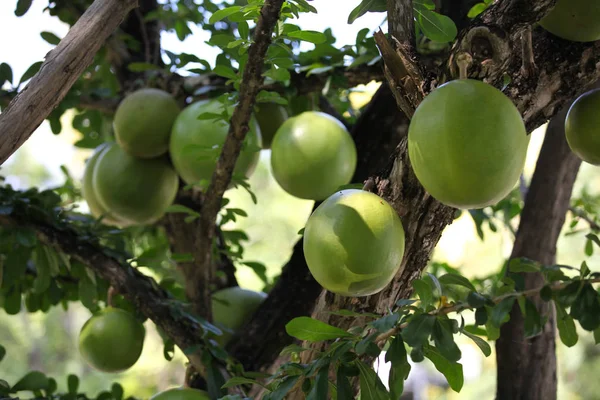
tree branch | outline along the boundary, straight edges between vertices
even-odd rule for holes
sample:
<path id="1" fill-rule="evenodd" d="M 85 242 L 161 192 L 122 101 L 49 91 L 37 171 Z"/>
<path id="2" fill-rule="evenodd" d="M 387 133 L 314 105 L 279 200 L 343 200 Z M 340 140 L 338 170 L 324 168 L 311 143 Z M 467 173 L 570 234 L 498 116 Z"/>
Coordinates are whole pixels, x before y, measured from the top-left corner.
<path id="1" fill-rule="evenodd" d="M 71 29 L 65 37 L 47 56 L 39 71 L 31 80 L 24 90 L 17 95 L 0 115 L 0 164 L 4 163 L 29 137 L 64 97 L 83 71 L 92 63 L 94 56 L 106 40 L 116 29 L 123 19 L 137 4 L 137 0 L 96 0 Z"/>
<path id="2" fill-rule="evenodd" d="M 256 97 L 261 87 L 262 81 L 262 71 L 265 55 L 270 44 L 274 28 L 279 18 L 283 0 L 266 0 L 261 10 L 255 31 L 253 42 L 248 51 L 248 60 L 245 66 L 239 93 L 239 101 L 232 115 L 229 130 L 203 203 L 203 211 L 199 219 L 199 228 L 195 240 L 201 257 L 198 261 L 199 265 L 194 282 L 203 281 L 201 295 L 204 301 L 205 314 L 210 316 L 211 294 L 209 284 L 214 280 L 214 269 L 211 262 L 216 219 L 222 203 L 223 195 L 230 183 L 234 167 L 242 147 L 243 142 L 249 129 L 249 123 Z"/>

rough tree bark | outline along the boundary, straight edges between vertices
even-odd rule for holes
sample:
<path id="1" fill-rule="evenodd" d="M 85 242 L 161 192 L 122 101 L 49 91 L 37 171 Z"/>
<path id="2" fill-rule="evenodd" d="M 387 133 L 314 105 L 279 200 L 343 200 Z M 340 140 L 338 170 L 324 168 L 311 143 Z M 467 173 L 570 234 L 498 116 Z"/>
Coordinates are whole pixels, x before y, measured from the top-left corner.
<path id="1" fill-rule="evenodd" d="M 47 56 L 39 71 L 26 86 L 10 103 L 0 116 L 0 164 L 4 163 L 30 136 L 49 114 L 60 102 L 85 69 L 92 63 L 94 56 L 108 38 L 117 28 L 126 15 L 137 5 L 137 0 L 96 0 L 86 11 L 61 41 Z"/>
<path id="2" fill-rule="evenodd" d="M 564 121 L 568 107 L 551 119 L 547 129 L 545 139 L 527 195 L 512 253 L 511 258 L 526 257 L 546 265 L 555 264 L 556 244 L 568 210 L 573 186 L 581 163 L 580 159 L 571 152 L 565 138 Z M 556 355 L 555 350 L 555 312 L 551 302 L 544 302 L 538 297 L 533 300 L 543 316 L 547 314 L 548 320 L 541 334 L 532 338 L 524 338 L 524 319 L 517 302 L 511 312 L 510 321 L 501 327 L 501 334 L 496 344 L 497 364 L 497 400 L 551 400 L 557 398 Z M 544 277 L 538 273 L 523 274 L 525 290 L 544 285 Z"/>

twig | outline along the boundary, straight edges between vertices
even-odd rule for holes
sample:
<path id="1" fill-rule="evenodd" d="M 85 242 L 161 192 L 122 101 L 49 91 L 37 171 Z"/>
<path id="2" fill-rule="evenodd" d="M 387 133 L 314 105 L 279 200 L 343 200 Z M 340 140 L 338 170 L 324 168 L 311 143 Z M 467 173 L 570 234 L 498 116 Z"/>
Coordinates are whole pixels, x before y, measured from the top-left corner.
<path id="1" fill-rule="evenodd" d="M 111 285 L 108 290 L 107 293 L 107 299 L 106 303 L 108 307 L 112 307 L 114 304 L 114 297 L 117 293 L 114 287 L 114 286 Z"/>
<path id="2" fill-rule="evenodd" d="M 17 95 L 0 115 L 0 164 L 4 163 L 29 137 L 32 133 L 61 101 L 86 68 L 92 63 L 94 56 L 109 36 L 113 33 L 130 10 L 137 6 L 137 0 L 96 0 L 87 10 L 61 41 L 47 56 L 38 73 L 34 76 L 26 87 Z"/>
<path id="3" fill-rule="evenodd" d="M 571 206 L 570 208 L 569 206 L 569 211 L 575 215 L 575 216 L 580 218 L 587 222 L 592 229 L 596 231 L 600 231 L 600 225 L 597 223 L 591 218 L 583 211 L 573 206 Z"/>
<path id="4" fill-rule="evenodd" d="M 136 17 L 138 18 L 140 25 L 140 29 L 143 41 L 144 49 L 144 59 L 146 63 L 151 63 L 150 44 L 148 34 L 142 13 L 140 11 L 138 7 L 135 10 Z"/>
<path id="5" fill-rule="evenodd" d="M 519 292 L 506 293 L 491 300 L 496 304 L 500 303 L 502 300 L 513 297 L 531 297 L 539 294 L 542 289 L 548 285 L 544 285 L 539 287 Z M 456 312 L 475 308 L 464 302 L 449 306 L 440 308 L 428 313 L 431 315 L 445 315 Z M 382 333 L 375 338 L 375 343 L 382 344 L 390 338 L 401 332 L 401 330 L 407 327 L 408 323 L 404 323 L 402 324 Z M 559 283 L 551 285 L 550 288 L 553 291 L 564 289 L 570 283 Z M 593 283 L 600 283 L 600 278 L 596 278 L 594 279 L 582 280 L 582 282 Z"/>
<path id="6" fill-rule="evenodd" d="M 213 281 L 215 273 L 212 258 L 216 219 L 222 203 L 223 194 L 230 183 L 234 167 L 241 150 L 243 142 L 249 129 L 248 125 L 257 95 L 262 83 L 262 70 L 266 52 L 271 42 L 271 37 L 275 26 L 279 18 L 283 0 L 266 0 L 262 8 L 255 31 L 253 42 L 248 51 L 248 60 L 245 67 L 239 92 L 239 101 L 233 112 L 228 133 L 203 203 L 203 211 L 199 221 L 200 229 L 196 238 L 197 245 L 203 258 L 199 262 L 199 267 L 194 280 L 204 280 L 202 297 L 204 301 L 204 314 L 210 318 L 210 288 L 209 284 Z"/>

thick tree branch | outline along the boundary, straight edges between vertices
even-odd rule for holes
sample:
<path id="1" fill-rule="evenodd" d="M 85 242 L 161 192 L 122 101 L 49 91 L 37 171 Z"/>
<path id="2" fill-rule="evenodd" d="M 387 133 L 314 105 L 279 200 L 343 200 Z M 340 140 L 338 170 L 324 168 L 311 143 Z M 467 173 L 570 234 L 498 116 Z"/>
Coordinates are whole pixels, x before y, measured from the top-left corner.
<path id="1" fill-rule="evenodd" d="M 231 119 L 229 130 L 209 186 L 203 202 L 203 211 L 199 219 L 199 228 L 195 240 L 202 258 L 197 260 L 199 264 L 194 282 L 203 282 L 200 287 L 204 301 L 205 314 L 210 316 L 210 305 L 211 293 L 209 285 L 214 279 L 214 269 L 211 262 L 213 251 L 213 240 L 215 236 L 215 226 L 217 215 L 221 207 L 223 196 L 231 181 L 233 170 L 242 147 L 243 142 L 249 129 L 249 123 L 255 102 L 256 96 L 262 85 L 262 72 L 265 55 L 270 44 L 274 28 L 279 18 L 283 0 L 266 0 L 261 10 L 255 31 L 253 42 L 248 51 L 248 60 L 245 66 L 239 92 L 239 101 L 234 110 Z"/>
<path id="2" fill-rule="evenodd" d="M 116 29 L 124 18 L 137 4 L 137 0 L 96 0 L 88 9 L 71 29 L 65 37 L 47 56 L 39 71 L 31 80 L 24 90 L 17 95 L 0 115 L 0 164 L 4 163 L 29 137 L 64 97 L 83 71 L 90 65 L 96 53 L 108 38 Z"/>
<path id="3" fill-rule="evenodd" d="M 135 306 L 137 310 L 150 319 L 173 340 L 182 351 L 186 351 L 200 344 L 203 332 L 201 325 L 191 314 L 186 311 L 183 305 L 171 297 L 151 278 L 144 275 L 130 265 L 104 253 L 97 245 L 82 240 L 77 233 L 67 228 L 59 228 L 41 221 L 33 220 L 30 216 L 26 217 L 14 214 L 0 217 L 0 224 L 5 225 L 26 227 L 33 230 L 40 241 L 70 256 L 93 270 Z M 187 355 L 189 360 L 199 371 L 203 370 L 197 351 Z"/>

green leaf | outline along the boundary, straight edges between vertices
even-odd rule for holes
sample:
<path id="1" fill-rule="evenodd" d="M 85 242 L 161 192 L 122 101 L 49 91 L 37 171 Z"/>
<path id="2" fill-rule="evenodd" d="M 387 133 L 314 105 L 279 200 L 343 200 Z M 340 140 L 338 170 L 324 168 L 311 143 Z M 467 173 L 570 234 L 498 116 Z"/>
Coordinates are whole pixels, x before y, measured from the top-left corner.
<path id="1" fill-rule="evenodd" d="M 264 386 L 263 385 L 254 379 L 252 379 L 244 377 L 232 377 L 220 388 L 224 389 L 242 385 L 252 385 L 256 384 L 262 386 Z"/>
<path id="2" fill-rule="evenodd" d="M 432 337 L 435 345 L 443 356 L 450 361 L 456 361 L 460 360 L 461 356 L 461 352 L 454 340 L 452 332 L 443 324 L 436 318 L 432 333 Z"/>
<path id="3" fill-rule="evenodd" d="M 391 363 L 391 367 L 388 382 L 391 394 L 393 399 L 399 399 L 403 393 L 404 383 L 410 373 L 411 367 L 408 361 L 406 349 L 402 337 L 398 334 L 391 342 L 385 356 L 385 361 Z"/>
<path id="4" fill-rule="evenodd" d="M 370 323 L 377 331 L 382 332 L 388 331 L 394 327 L 398 321 L 400 317 L 400 315 L 396 313 L 392 313 Z"/>
<path id="5" fill-rule="evenodd" d="M 361 400 L 389 400 L 389 395 L 385 387 L 376 372 L 369 366 L 360 360 L 356 360 L 356 364 L 360 372 L 360 380 Z"/>
<path id="6" fill-rule="evenodd" d="M 572 304 L 570 313 L 572 317 L 578 321 L 582 328 L 589 331 L 593 331 L 600 326 L 600 303 L 597 292 L 590 283 L 586 283 L 582 288 Z"/>
<path id="7" fill-rule="evenodd" d="M 286 326 L 286 332 L 291 336 L 301 340 L 305 340 L 311 342 L 325 341 L 342 337 L 350 337 L 354 335 L 339 328 L 327 324 L 321 321 L 316 320 L 309 317 L 297 317 L 290 321 Z"/>
<path id="8" fill-rule="evenodd" d="M 209 24 L 213 24 L 236 13 L 240 12 L 241 8 L 241 6 L 230 6 L 225 8 L 217 11 L 212 14 L 209 20 Z"/>
<path id="9" fill-rule="evenodd" d="M 575 345 L 578 341 L 578 336 L 575 323 L 571 315 L 568 314 L 564 308 L 557 302 L 555 302 L 557 326 L 559 334 L 561 340 L 567 347 L 571 347 Z M 595 336 L 595 330 L 594 333 Z"/>
<path id="10" fill-rule="evenodd" d="M 328 387 L 329 389 L 328 380 L 329 364 L 326 364 L 321 367 L 317 373 L 314 384 L 311 390 L 305 400 L 313 400 L 328 399 Z"/>
<path id="11" fill-rule="evenodd" d="M 459 363 L 449 361 L 441 355 L 441 353 L 434 347 L 428 345 L 424 347 L 424 354 L 434 365 L 437 370 L 444 375 L 450 386 L 455 392 L 460 392 L 464 383 L 464 378 L 462 365 Z"/>
<path id="12" fill-rule="evenodd" d="M 415 7 L 414 9 L 416 21 L 425 36 L 431 40 L 437 42 L 441 42 L 441 43 L 454 41 L 457 35 L 457 28 L 453 21 L 448 17 L 421 7 Z"/>
<path id="13" fill-rule="evenodd" d="M 269 394 L 264 397 L 264 400 L 283 400 L 285 397 L 294 386 L 298 380 L 300 376 L 292 376 L 286 378 L 278 385 L 276 389 Z"/>
<path id="14" fill-rule="evenodd" d="M 359 18 L 368 12 L 387 12 L 387 5 L 386 0 L 363 0 L 358 6 L 353 9 L 349 15 L 347 23 L 352 24 L 355 20 Z"/>
<path id="15" fill-rule="evenodd" d="M 29 67 L 26 71 L 21 78 L 19 82 L 19 86 L 23 83 L 31 78 L 38 72 L 41 67 L 42 63 L 41 61 L 37 62 L 36 62 Z"/>
<path id="16" fill-rule="evenodd" d="M 287 36 L 292 38 L 301 40 L 316 44 L 324 43 L 328 38 L 321 32 L 306 30 L 297 30 L 299 31 L 288 32 Z"/>
<path id="17" fill-rule="evenodd" d="M 476 292 L 470 291 L 467 297 L 467 301 L 470 306 L 473 307 L 477 308 L 481 307 L 485 305 L 487 300 L 486 297 Z"/>
<path id="18" fill-rule="evenodd" d="M 599 344 L 600 342 L 600 327 L 594 330 L 593 333 L 595 344 Z"/>
<path id="19" fill-rule="evenodd" d="M 518 273 L 525 272 L 523 273 L 539 272 L 541 268 L 541 264 L 535 261 L 525 258 L 517 258 L 511 260 L 509 264 L 509 271 L 514 273 Z"/>
<path id="20" fill-rule="evenodd" d="M 1 344 L 0 346 L 0 361 L 2 361 L 6 354 L 6 350 Z"/>
<path id="21" fill-rule="evenodd" d="M 336 400 L 354 400 L 354 393 L 352 387 L 348 378 L 343 372 L 342 368 L 338 367 L 336 373 L 337 392 L 337 396 Z"/>
<path id="22" fill-rule="evenodd" d="M 530 299 L 525 299 L 525 314 L 524 329 L 525 337 L 528 338 L 535 336 L 541 333 L 543 329 L 543 323 L 542 318 L 536 306 Z"/>
<path id="23" fill-rule="evenodd" d="M 71 394 L 76 395 L 79 387 L 79 379 L 76 375 L 70 374 L 67 379 L 67 385 L 69 394 Z"/>
<path id="24" fill-rule="evenodd" d="M 44 31 L 45 32 L 41 32 L 40 34 L 43 39 L 50 44 L 54 45 L 58 45 L 60 43 L 61 39 L 53 33 Z"/>
<path id="25" fill-rule="evenodd" d="M 424 308 L 433 303 L 433 291 L 431 286 L 424 280 L 419 278 L 412 281 L 412 285 L 415 292 L 419 298 Z"/>
<path id="26" fill-rule="evenodd" d="M 17 3 L 15 11 L 15 16 L 19 17 L 23 16 L 28 11 L 32 4 L 33 0 L 18 0 Z"/>
<path id="27" fill-rule="evenodd" d="M 236 81 L 239 77 L 238 76 L 232 68 L 222 65 L 218 65 L 213 69 L 213 73 L 220 76 Z"/>
<path id="28" fill-rule="evenodd" d="M 457 285 L 462 286 L 476 292 L 476 288 L 473 285 L 467 278 L 461 275 L 455 274 L 445 274 L 438 278 L 439 282 L 444 285 Z"/>
<path id="29" fill-rule="evenodd" d="M 489 357 L 491 354 L 491 347 L 487 341 L 465 330 L 460 331 L 466 336 L 470 338 L 479 347 L 486 357 Z"/>
<path id="30" fill-rule="evenodd" d="M 432 332 L 434 325 L 436 321 L 436 317 L 428 314 L 420 314 L 411 318 L 408 324 L 401 332 L 403 340 L 410 346 L 413 347 L 419 346 L 427 341 Z"/>
<path id="31" fill-rule="evenodd" d="M 33 289 L 34 293 L 40 294 L 45 292 L 49 288 L 51 281 L 51 266 L 43 245 L 39 245 L 34 251 L 33 255 L 33 259 L 36 270 L 37 276 L 33 284 Z"/>
<path id="32" fill-rule="evenodd" d="M 467 15 L 468 17 L 472 19 L 476 17 L 480 14 L 487 9 L 488 6 L 484 3 L 477 3 L 470 9 Z"/>
<path id="33" fill-rule="evenodd" d="M 12 85 L 13 75 L 11 67 L 6 63 L 0 63 L 0 89 L 4 84 L 6 82 L 10 82 L 8 83 Z"/>
<path id="34" fill-rule="evenodd" d="M 593 248 L 593 243 L 592 241 L 588 239 L 585 244 L 585 249 L 584 251 L 587 256 L 592 256 L 593 254 L 594 249 Z"/>
<path id="35" fill-rule="evenodd" d="M 28 391 L 36 391 L 43 390 L 47 388 L 49 383 L 46 375 L 41 372 L 37 371 L 31 371 L 22 378 L 11 388 L 11 392 Z"/>
<path id="36" fill-rule="evenodd" d="M 508 297 L 503 300 L 499 303 L 493 307 L 490 317 L 490 321 L 494 326 L 499 327 L 504 323 L 510 312 L 512 308 L 515 301 L 515 297 Z"/>

